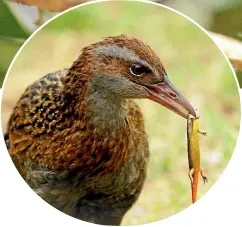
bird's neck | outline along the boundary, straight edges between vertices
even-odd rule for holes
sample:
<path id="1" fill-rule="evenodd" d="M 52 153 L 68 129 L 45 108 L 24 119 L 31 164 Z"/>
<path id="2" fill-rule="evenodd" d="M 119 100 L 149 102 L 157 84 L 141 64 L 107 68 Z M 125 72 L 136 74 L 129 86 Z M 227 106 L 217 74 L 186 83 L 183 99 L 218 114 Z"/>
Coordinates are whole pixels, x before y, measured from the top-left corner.
<path id="1" fill-rule="evenodd" d="M 93 125 L 99 133 L 107 136 L 111 135 L 115 136 L 125 125 L 126 120 L 125 109 L 125 100 L 116 97 L 104 88 L 98 86 L 94 83 L 92 83 L 88 92 L 87 101 L 87 115 Z"/>
<path id="2" fill-rule="evenodd" d="M 65 95 L 68 101 L 69 102 L 73 102 L 75 106 L 79 106 L 75 109 L 81 113 L 85 112 L 85 117 L 87 117 L 98 133 L 107 137 L 113 136 L 120 132 L 120 131 L 125 125 L 126 120 L 125 109 L 125 100 L 119 98 L 107 89 L 108 84 L 103 80 L 103 76 L 94 76 L 95 72 L 92 70 L 90 70 L 89 64 L 84 63 L 90 58 L 86 59 L 86 55 L 81 55 L 77 61 L 73 65 L 70 69 L 69 72 L 63 80 L 63 82 L 65 85 Z M 85 111 L 83 109 L 83 102 L 85 107 Z"/>

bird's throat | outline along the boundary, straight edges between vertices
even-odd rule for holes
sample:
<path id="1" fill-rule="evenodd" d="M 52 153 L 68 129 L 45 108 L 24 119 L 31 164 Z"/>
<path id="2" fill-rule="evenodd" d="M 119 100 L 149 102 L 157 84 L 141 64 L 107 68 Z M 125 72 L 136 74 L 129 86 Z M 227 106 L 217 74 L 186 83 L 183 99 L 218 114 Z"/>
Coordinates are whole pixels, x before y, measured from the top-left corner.
<path id="1" fill-rule="evenodd" d="M 125 123 L 125 100 L 122 100 L 116 97 L 108 91 L 107 90 L 95 87 L 91 87 L 89 91 L 89 94 L 87 100 L 87 114 L 93 125 L 96 128 L 97 132 L 106 136 L 111 135 L 116 135 L 124 125 Z"/>

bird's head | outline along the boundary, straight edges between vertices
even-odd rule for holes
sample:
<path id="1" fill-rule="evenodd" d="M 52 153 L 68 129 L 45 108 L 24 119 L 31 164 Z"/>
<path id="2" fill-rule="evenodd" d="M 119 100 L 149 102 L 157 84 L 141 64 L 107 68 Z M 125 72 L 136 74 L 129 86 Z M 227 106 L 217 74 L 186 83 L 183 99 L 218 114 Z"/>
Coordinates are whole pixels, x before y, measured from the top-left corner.
<path id="1" fill-rule="evenodd" d="M 119 99 L 138 99 L 147 98 L 160 104 L 173 111 L 183 117 L 187 119 L 189 114 L 196 116 L 195 110 L 185 97 L 175 88 L 169 79 L 167 74 L 159 58 L 150 47 L 139 40 L 125 35 L 106 38 L 102 41 L 94 44 L 83 49 L 83 53 L 82 56 L 89 56 L 85 62 L 85 64 L 88 68 L 92 67 L 92 78 L 93 90 L 105 90 L 105 93 Z"/>

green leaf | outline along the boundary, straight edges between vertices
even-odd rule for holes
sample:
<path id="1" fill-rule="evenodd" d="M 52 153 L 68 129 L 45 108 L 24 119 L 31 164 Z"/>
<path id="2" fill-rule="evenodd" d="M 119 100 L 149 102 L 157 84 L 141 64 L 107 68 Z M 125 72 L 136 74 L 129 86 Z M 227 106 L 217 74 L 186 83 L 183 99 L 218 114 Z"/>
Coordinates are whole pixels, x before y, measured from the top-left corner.
<path id="1" fill-rule="evenodd" d="M 29 37 L 30 34 L 26 27 L 18 21 L 10 7 L 8 3 L 4 1 L 0 1 L 0 28 L 1 26 L 0 32 L 0 36 L 2 36 L 14 38 L 21 38 L 25 39 Z"/>
<path id="2" fill-rule="evenodd" d="M 242 40 L 242 2 L 239 3 L 230 5 L 225 7 L 219 8 L 215 11 L 214 18 L 211 30 L 215 32 L 223 34 L 234 38 L 240 40 Z"/>
<path id="3" fill-rule="evenodd" d="M 16 39 L 17 40 L 11 39 L 7 39 L 7 38 L 3 40 L 0 39 L 0 48 L 1 52 L 0 57 L 0 85 L 2 88 L 2 84 L 7 71 L 14 57 L 21 46 L 24 40 L 20 40 Z"/>
<path id="4" fill-rule="evenodd" d="M 27 27 L 23 24 L 19 18 L 18 20 L 14 12 L 11 8 L 8 2 L 4 1 L 0 1 L 0 48 L 1 52 L 0 57 L 0 88 L 1 86 L 5 76 L 11 62 L 14 57 L 21 46 L 31 33 Z"/>

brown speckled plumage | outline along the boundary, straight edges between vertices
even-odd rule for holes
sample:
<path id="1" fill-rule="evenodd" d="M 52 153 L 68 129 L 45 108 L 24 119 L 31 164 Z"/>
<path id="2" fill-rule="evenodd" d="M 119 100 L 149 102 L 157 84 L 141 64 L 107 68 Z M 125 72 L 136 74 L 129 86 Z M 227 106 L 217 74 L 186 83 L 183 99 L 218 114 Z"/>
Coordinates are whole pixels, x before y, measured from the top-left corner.
<path id="1" fill-rule="evenodd" d="M 17 103 L 10 118 L 8 126 L 8 138 L 5 138 L 12 158 L 19 171 L 28 184 L 45 200 L 58 209 L 79 219 L 99 224 L 119 225 L 124 215 L 137 199 L 144 183 L 149 152 L 142 114 L 139 108 L 131 99 L 136 98 L 146 98 L 147 91 L 144 86 L 164 82 L 165 71 L 159 59 L 149 47 L 137 39 L 122 35 L 115 37 L 109 37 L 100 42 L 94 44 L 83 49 L 81 55 L 73 64 L 71 68 L 46 75 L 28 87 Z M 133 76 L 130 72 L 131 65 L 135 63 L 146 65 L 150 70 L 143 76 Z"/>

